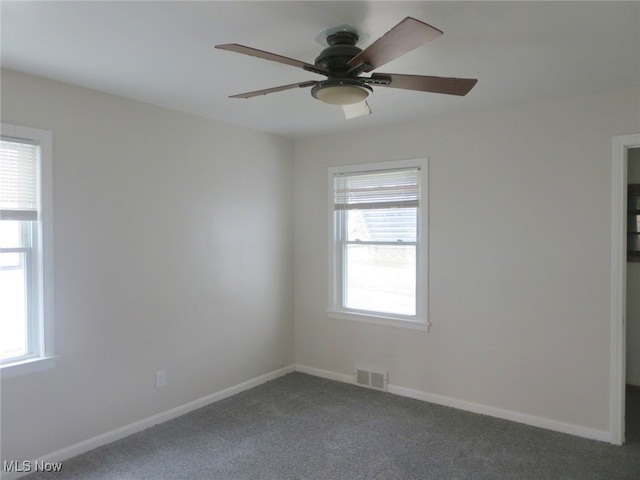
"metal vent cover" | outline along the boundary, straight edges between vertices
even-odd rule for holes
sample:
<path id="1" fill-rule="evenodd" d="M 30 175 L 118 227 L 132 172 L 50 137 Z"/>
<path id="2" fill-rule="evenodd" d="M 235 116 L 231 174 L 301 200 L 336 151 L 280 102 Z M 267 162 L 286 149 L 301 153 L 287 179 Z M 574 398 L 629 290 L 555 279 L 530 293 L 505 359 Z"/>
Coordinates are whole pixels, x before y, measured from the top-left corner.
<path id="1" fill-rule="evenodd" d="M 388 376 L 388 371 L 376 370 L 357 367 L 355 373 L 355 383 L 358 385 L 378 390 L 385 391 L 387 390 Z"/>

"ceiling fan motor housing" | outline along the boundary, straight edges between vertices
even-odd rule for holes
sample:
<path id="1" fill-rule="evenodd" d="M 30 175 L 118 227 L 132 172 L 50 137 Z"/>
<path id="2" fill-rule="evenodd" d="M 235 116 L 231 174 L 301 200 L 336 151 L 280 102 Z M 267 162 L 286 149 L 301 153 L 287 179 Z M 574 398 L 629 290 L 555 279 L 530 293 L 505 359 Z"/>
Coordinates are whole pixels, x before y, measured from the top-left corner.
<path id="1" fill-rule="evenodd" d="M 324 49 L 315 60 L 315 65 L 323 68 L 332 73 L 341 74 L 349 70 L 347 62 L 360 53 L 362 50 L 355 45 L 359 39 L 358 35 L 353 32 L 347 31 L 340 31 L 328 36 L 326 40 L 329 46 Z"/>

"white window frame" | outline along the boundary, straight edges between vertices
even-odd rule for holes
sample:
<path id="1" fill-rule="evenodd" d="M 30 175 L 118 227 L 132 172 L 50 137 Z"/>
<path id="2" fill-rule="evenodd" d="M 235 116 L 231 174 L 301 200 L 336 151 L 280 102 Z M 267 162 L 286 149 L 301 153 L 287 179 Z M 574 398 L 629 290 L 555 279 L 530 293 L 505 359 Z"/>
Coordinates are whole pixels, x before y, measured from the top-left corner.
<path id="1" fill-rule="evenodd" d="M 362 322 L 372 324 L 428 331 L 430 326 L 428 318 L 428 201 L 429 193 L 428 182 L 429 178 L 428 173 L 429 161 L 427 157 L 405 160 L 381 162 L 334 167 L 330 167 L 328 173 L 328 195 L 329 279 L 328 290 L 329 294 L 327 314 L 329 318 Z M 402 169 L 405 168 L 420 168 L 420 195 L 418 213 L 416 256 L 416 316 L 397 315 L 384 312 L 374 312 L 349 309 L 342 306 L 343 290 L 343 266 L 341 262 L 342 256 L 339 252 L 341 245 L 339 239 L 338 225 L 334 203 L 334 177 L 338 174 L 371 172 Z"/>
<path id="2" fill-rule="evenodd" d="M 33 350 L 29 355 L 12 362 L 0 364 L 0 379 L 3 380 L 53 368 L 56 361 L 54 350 L 54 310 L 53 271 L 53 203 L 52 180 L 53 175 L 52 154 L 52 132 L 34 128 L 2 123 L 0 127 L 0 136 L 5 140 L 37 144 L 39 146 L 38 173 L 39 190 L 37 235 L 35 239 L 32 272 L 35 286 L 30 286 L 29 299 L 35 299 L 35 313 L 31 320 L 35 333 L 32 344 Z"/>

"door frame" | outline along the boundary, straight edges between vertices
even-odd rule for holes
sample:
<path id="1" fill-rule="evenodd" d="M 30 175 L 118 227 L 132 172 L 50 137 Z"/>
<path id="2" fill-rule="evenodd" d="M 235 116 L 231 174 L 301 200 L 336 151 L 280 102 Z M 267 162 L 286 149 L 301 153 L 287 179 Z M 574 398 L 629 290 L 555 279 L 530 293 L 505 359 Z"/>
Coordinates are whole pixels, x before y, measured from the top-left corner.
<path id="1" fill-rule="evenodd" d="M 610 405 L 610 421 L 611 443 L 620 445 L 624 443 L 625 437 L 625 403 L 626 357 L 626 231 L 627 188 L 628 149 L 640 147 L 640 133 L 613 137 L 612 146 L 612 230 L 611 309 L 610 330 L 611 352 Z"/>

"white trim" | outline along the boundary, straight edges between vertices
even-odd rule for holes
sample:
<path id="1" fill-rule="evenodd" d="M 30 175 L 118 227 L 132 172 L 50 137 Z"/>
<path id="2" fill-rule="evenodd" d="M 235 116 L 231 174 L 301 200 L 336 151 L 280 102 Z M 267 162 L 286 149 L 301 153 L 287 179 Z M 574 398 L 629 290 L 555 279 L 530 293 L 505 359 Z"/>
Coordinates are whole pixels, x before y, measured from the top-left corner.
<path id="1" fill-rule="evenodd" d="M 369 315 L 361 313 L 356 313 L 348 311 L 332 310 L 327 310 L 328 317 L 333 319 L 346 320 L 383 326 L 397 327 L 402 328 L 428 332 L 429 331 L 430 323 L 426 323 L 418 320 L 405 320 L 400 318 L 388 317 L 381 314 L 379 315 L 375 314 Z"/>
<path id="2" fill-rule="evenodd" d="M 611 437 L 609 432 L 599 430 L 555 420 L 514 411 L 489 406 L 466 401 L 431 393 L 429 393 L 389 384 L 388 387 L 388 392 L 402 396 L 416 399 L 432 403 L 475 413 L 487 415 L 532 426 L 600 441 L 610 442 Z"/>
<path id="3" fill-rule="evenodd" d="M 626 312 L 626 236 L 627 172 L 627 149 L 640 147 L 640 134 L 614 136 L 612 143 L 612 194 L 611 271 L 611 306 L 610 329 L 611 352 L 610 361 L 610 419 L 611 443 L 623 445 L 625 437 L 625 398 Z"/>
<path id="4" fill-rule="evenodd" d="M 55 367 L 57 356 L 48 356 L 46 357 L 38 357 L 10 364 L 4 364 L 0 370 L 0 379 L 3 380 L 22 376 L 44 371 L 49 370 Z"/>
<path id="5" fill-rule="evenodd" d="M 41 173 L 40 177 L 41 185 L 40 223 L 41 233 L 40 238 L 42 242 L 39 246 L 42 258 L 40 277 L 42 282 L 42 296 L 40 303 L 42 311 L 41 316 L 43 323 L 42 351 L 45 356 L 55 356 L 55 319 L 54 296 L 55 287 L 54 282 L 54 215 L 53 192 L 53 140 L 51 131 L 39 130 L 41 154 Z M 20 128 L 20 132 L 24 131 L 33 133 L 33 129 Z"/>
<path id="6" fill-rule="evenodd" d="M 151 416 L 58 450 L 44 455 L 31 461 L 32 466 L 36 462 L 61 462 L 91 450 L 118 440 L 156 425 L 186 414 L 192 411 L 227 398 L 260 385 L 289 373 L 295 371 L 294 365 L 289 365 L 219 391 L 163 412 Z M 27 474 L 28 473 L 2 473 L 2 480 L 12 480 Z"/>
<path id="7" fill-rule="evenodd" d="M 422 391 L 407 388 L 392 384 L 388 384 L 387 389 L 389 393 L 440 405 L 447 406 L 470 412 L 487 415 L 528 425 L 554 431 L 573 435 L 585 438 L 613 443 L 610 432 L 603 431 L 583 426 L 509 410 L 498 408 Z M 297 364 L 294 369 L 299 372 L 346 383 L 356 384 L 353 376 Z"/>
<path id="8" fill-rule="evenodd" d="M 327 379 L 339 381 L 345 383 L 355 383 L 354 375 L 343 374 L 331 371 L 303 365 L 295 364 L 295 371 Z"/>

